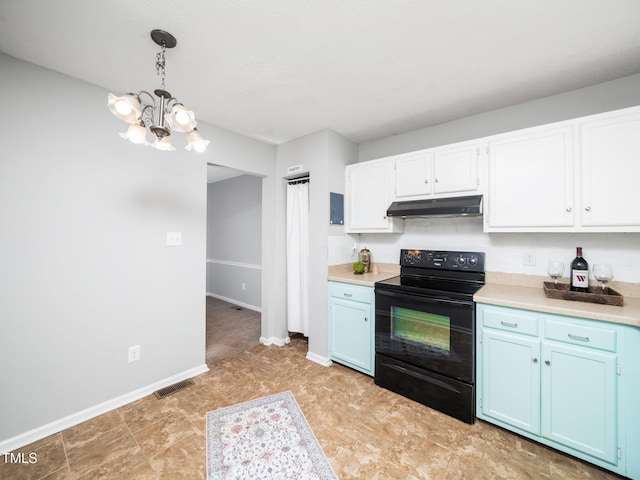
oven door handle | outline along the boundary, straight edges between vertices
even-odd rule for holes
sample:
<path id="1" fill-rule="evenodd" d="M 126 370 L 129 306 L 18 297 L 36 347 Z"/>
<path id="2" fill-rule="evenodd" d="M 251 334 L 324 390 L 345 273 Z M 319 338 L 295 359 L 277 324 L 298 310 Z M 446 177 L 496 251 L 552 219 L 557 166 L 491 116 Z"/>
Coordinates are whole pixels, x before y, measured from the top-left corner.
<path id="1" fill-rule="evenodd" d="M 383 295 L 389 297 L 402 299 L 414 302 L 417 301 L 424 303 L 447 305 L 454 305 L 462 307 L 473 307 L 473 302 L 471 301 L 460 300 L 445 298 L 439 298 L 428 296 L 407 294 L 376 289 L 375 295 Z"/>

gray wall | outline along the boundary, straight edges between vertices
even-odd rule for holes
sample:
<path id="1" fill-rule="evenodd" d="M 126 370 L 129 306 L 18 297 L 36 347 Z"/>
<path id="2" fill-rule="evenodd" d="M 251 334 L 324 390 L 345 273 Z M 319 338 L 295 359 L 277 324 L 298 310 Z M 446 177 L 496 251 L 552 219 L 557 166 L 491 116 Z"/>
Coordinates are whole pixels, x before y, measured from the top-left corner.
<path id="1" fill-rule="evenodd" d="M 640 105 L 640 73 L 612 81 L 568 92 L 467 117 L 443 124 L 377 140 L 359 145 L 359 162 L 401 153 L 483 137 L 534 126 L 622 108 Z"/>
<path id="2" fill-rule="evenodd" d="M 250 175 L 243 175 L 237 177 L 209 184 L 207 190 L 207 294 L 234 303 L 259 311 L 261 307 L 261 273 L 262 243 L 261 239 L 262 219 L 262 178 Z M 245 285 L 244 291 L 241 284 Z"/>
<path id="3" fill-rule="evenodd" d="M 177 378 L 205 369 L 206 162 L 229 166 L 265 176 L 262 195 L 263 213 L 269 221 L 276 204 L 272 178 L 276 148 L 199 122 L 199 129 L 212 143 L 201 156 L 181 149 L 185 140 L 176 135 L 177 151 L 169 153 L 134 145 L 117 136 L 127 127 L 106 109 L 106 90 L 0 54 L 0 103 L 5 114 L 0 117 L 0 237 L 0 364 L 3 368 L 0 401 L 0 451 L 7 451 L 148 393 L 150 387 L 166 386 Z M 270 220 L 263 232 L 263 257 L 273 257 L 273 228 Z M 165 247 L 166 231 L 182 231 L 182 247 Z M 263 317 L 263 331 L 269 332 L 272 314 L 283 300 L 269 298 L 270 309 Z M 127 364 L 127 349 L 133 345 L 141 345 L 141 361 Z M 274 266 L 272 261 L 261 274 L 271 278 Z"/>

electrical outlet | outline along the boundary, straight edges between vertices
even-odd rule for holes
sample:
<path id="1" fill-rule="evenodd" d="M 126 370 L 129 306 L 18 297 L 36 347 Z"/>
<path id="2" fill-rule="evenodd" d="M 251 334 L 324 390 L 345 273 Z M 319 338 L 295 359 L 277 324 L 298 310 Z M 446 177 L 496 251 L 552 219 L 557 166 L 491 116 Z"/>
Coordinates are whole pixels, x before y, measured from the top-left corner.
<path id="1" fill-rule="evenodd" d="M 246 283 L 244 282 L 242 282 L 241 287 L 244 292 L 246 289 Z"/>
<path id="2" fill-rule="evenodd" d="M 166 246 L 181 246 L 182 244 L 181 236 L 181 232 L 167 232 L 166 235 Z"/>
<path id="3" fill-rule="evenodd" d="M 535 266 L 536 264 L 536 252 L 533 250 L 528 250 L 524 252 L 524 256 L 523 263 L 526 266 Z"/>
<path id="4" fill-rule="evenodd" d="M 141 349 L 140 345 L 135 345 L 137 346 L 130 346 L 128 352 L 128 361 L 129 363 L 134 362 L 140 360 L 141 354 Z"/>

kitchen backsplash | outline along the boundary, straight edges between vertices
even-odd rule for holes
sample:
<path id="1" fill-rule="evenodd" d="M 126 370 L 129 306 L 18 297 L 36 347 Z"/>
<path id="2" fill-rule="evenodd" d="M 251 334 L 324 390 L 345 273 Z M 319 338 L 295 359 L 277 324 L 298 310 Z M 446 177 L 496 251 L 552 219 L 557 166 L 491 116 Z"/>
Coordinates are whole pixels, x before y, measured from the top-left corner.
<path id="1" fill-rule="evenodd" d="M 563 278 L 568 279 L 569 264 L 575 256 L 575 246 L 582 246 L 585 257 L 591 266 L 596 263 L 608 263 L 612 265 L 615 281 L 640 283 L 640 233 L 498 233 L 486 234 L 482 228 L 482 217 L 466 218 L 415 218 L 405 220 L 404 234 L 363 234 L 332 236 L 328 237 L 328 254 L 329 266 L 355 261 L 357 255 L 350 256 L 355 243 L 357 250 L 365 247 L 370 248 L 373 262 L 398 263 L 400 248 L 435 249 L 469 251 L 484 251 L 486 255 L 486 271 L 546 276 L 547 263 L 551 260 L 563 261 L 565 265 L 565 274 Z M 524 266 L 524 255 L 534 253 L 536 265 Z"/>

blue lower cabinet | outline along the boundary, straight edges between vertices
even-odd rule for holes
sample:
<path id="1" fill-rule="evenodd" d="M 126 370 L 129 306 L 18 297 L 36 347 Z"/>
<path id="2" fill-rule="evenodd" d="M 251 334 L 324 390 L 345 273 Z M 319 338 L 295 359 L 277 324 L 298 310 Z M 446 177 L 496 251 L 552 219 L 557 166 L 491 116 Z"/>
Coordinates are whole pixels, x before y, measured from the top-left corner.
<path id="1" fill-rule="evenodd" d="M 640 388 L 636 387 L 638 369 L 640 329 L 632 326 L 477 303 L 477 417 L 622 475 L 640 479 L 640 462 L 634 452 L 640 452 L 639 416 L 633 413 L 640 401 Z"/>
<path id="2" fill-rule="evenodd" d="M 329 282 L 329 347 L 330 359 L 372 376 L 374 375 L 374 343 L 375 325 L 374 288 L 337 282 Z"/>
<path id="3" fill-rule="evenodd" d="M 542 420 L 542 436 L 612 464 L 616 464 L 618 443 L 617 432 L 617 392 L 616 355 L 609 352 L 591 351 L 587 348 L 550 343 L 543 343 L 542 356 L 544 360 L 542 367 L 542 397 L 541 412 Z"/>
<path id="4" fill-rule="evenodd" d="M 483 400 L 480 411 L 485 415 L 536 435 L 540 435 L 540 410 L 539 406 L 540 390 L 540 370 L 539 366 L 540 348 L 539 340 L 504 332 L 487 330 L 482 331 L 482 383 L 480 393 Z"/>

